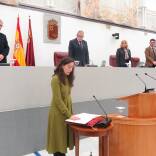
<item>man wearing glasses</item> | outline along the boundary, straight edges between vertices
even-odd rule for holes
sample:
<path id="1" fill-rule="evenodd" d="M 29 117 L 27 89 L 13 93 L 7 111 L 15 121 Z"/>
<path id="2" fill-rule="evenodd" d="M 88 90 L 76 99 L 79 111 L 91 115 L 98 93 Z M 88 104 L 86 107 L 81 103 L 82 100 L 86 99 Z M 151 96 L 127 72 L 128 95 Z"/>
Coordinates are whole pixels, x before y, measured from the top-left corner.
<path id="1" fill-rule="evenodd" d="M 155 46 L 156 42 L 155 39 L 151 39 L 150 42 L 150 46 L 145 49 L 145 53 L 146 61 L 145 66 L 148 67 L 155 67 L 156 65 L 156 50 Z"/>
<path id="2" fill-rule="evenodd" d="M 9 52 L 9 48 L 7 39 L 5 34 L 4 34 L 0 32 L 0 58 L 0 63 L 7 63 L 7 56 Z M 3 26 L 3 22 L 0 18 L 0 30 L 1 32 L 1 30 Z"/>
<path id="3" fill-rule="evenodd" d="M 77 32 L 77 37 L 69 42 L 69 48 L 68 46 L 69 53 L 69 57 L 73 58 L 78 66 L 87 66 L 85 65 L 89 64 L 89 55 L 87 42 L 84 39 L 83 41 L 84 36 L 84 32 L 81 30 Z"/>

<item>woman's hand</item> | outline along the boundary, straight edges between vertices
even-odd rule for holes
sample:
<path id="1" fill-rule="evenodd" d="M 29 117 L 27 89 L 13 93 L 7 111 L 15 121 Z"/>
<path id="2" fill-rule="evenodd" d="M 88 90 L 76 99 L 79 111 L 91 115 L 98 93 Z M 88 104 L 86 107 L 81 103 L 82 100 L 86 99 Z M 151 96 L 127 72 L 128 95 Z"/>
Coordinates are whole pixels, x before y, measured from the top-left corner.
<path id="1" fill-rule="evenodd" d="M 75 115 L 73 115 L 69 118 L 72 120 L 79 120 L 80 118 Z"/>

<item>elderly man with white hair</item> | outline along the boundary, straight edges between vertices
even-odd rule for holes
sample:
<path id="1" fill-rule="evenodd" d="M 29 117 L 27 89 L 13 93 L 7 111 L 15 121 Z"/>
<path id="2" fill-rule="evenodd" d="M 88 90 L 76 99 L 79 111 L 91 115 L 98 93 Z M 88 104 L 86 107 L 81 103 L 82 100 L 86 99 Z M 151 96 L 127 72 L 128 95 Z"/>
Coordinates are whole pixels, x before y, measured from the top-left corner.
<path id="1" fill-rule="evenodd" d="M 5 34 L 4 34 L 0 32 L 0 58 L 0 63 L 7 63 L 7 56 L 9 52 L 9 48 L 7 39 Z M 1 32 L 1 30 L 3 26 L 3 22 L 0 18 L 0 30 Z"/>
<path id="2" fill-rule="evenodd" d="M 84 39 L 83 41 L 84 36 L 84 32 L 81 30 L 80 29 L 77 33 L 77 35 L 75 39 L 71 40 L 70 40 L 68 49 L 69 53 L 69 56 L 75 60 L 75 62 L 78 62 L 79 63 L 78 66 L 87 66 L 85 65 L 89 64 L 89 54 L 87 42 Z"/>

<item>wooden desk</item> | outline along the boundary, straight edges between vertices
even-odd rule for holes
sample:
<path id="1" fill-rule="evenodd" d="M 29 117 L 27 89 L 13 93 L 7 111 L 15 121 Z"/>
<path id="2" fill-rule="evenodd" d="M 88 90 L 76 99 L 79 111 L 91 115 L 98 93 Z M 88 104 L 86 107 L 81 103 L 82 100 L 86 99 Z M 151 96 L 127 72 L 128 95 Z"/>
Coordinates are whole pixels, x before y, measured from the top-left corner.
<path id="1" fill-rule="evenodd" d="M 109 115 L 112 119 L 113 125 L 113 129 L 110 134 L 110 156 L 156 156 L 156 147 L 155 149 L 156 141 L 156 94 L 155 92 L 153 93 L 142 93 L 134 95 L 123 97 L 119 99 L 124 100 L 128 101 L 128 116 L 124 116 L 116 114 Z"/>
<path id="2" fill-rule="evenodd" d="M 109 139 L 110 145 L 109 152 L 110 156 L 156 156 L 156 147 L 155 149 L 156 141 L 156 118 L 131 118 L 123 116 L 114 115 L 110 115 L 113 121 L 113 129 L 109 135 Z"/>
<path id="3" fill-rule="evenodd" d="M 79 142 L 80 136 L 98 137 L 99 137 L 99 156 L 109 156 L 109 133 L 111 130 L 113 126 L 111 125 L 107 128 L 95 128 L 85 127 L 78 125 L 69 124 L 69 125 L 72 129 L 74 133 L 75 145 L 75 156 L 79 156 Z"/>

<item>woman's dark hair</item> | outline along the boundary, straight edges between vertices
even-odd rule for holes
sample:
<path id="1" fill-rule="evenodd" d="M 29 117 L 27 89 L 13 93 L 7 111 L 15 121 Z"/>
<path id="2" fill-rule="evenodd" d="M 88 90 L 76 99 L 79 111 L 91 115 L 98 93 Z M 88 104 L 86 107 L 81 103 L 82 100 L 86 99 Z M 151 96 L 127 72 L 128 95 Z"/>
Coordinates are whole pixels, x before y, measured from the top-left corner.
<path id="1" fill-rule="evenodd" d="M 58 75 L 59 78 L 61 83 L 63 83 L 65 86 L 66 82 L 65 80 L 66 76 L 62 67 L 67 64 L 74 62 L 75 61 L 71 58 L 69 57 L 65 57 L 67 58 L 62 59 L 60 63 L 58 65 L 54 71 L 54 75 Z M 74 67 L 72 71 L 68 76 L 67 76 L 69 84 L 71 85 L 69 86 L 73 86 L 74 76 Z"/>

